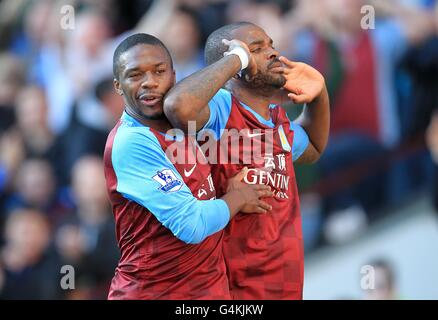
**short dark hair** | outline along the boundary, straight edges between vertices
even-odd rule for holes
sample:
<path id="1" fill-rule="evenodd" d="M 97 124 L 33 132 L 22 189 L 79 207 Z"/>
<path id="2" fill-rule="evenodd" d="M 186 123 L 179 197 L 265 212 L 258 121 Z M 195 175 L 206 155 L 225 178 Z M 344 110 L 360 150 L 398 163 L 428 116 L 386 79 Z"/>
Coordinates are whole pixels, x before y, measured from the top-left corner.
<path id="1" fill-rule="evenodd" d="M 173 63 L 172 58 L 169 51 L 162 41 L 155 37 L 149 34 L 141 33 L 137 33 L 128 37 L 121 42 L 117 47 L 114 53 L 113 58 L 113 73 L 115 78 L 119 80 L 119 64 L 120 56 L 131 48 L 141 44 L 156 45 L 160 46 L 164 48 L 169 57 L 171 64 L 172 69 L 173 67 Z"/>
<path id="2" fill-rule="evenodd" d="M 219 60 L 223 57 L 224 52 L 226 52 L 228 48 L 222 43 L 222 39 L 232 40 L 233 38 L 231 32 L 241 27 L 255 24 L 248 22 L 237 22 L 232 24 L 226 25 L 216 30 L 208 37 L 206 42 L 204 55 L 206 64 L 209 65 L 214 63 Z"/>

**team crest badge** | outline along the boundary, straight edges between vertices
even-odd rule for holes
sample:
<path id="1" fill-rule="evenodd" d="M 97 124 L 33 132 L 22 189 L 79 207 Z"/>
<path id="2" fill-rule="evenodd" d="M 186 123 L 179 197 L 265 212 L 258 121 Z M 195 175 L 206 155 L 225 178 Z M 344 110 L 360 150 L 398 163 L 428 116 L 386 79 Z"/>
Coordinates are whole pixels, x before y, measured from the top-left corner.
<path id="1" fill-rule="evenodd" d="M 289 152 L 291 151 L 291 147 L 289 143 L 285 133 L 284 130 L 283 126 L 279 126 L 278 131 L 282 147 L 284 151 Z"/>
<path id="2" fill-rule="evenodd" d="M 157 171 L 157 174 L 152 177 L 157 182 L 162 186 L 158 189 L 166 193 L 170 192 L 174 192 L 179 190 L 181 189 L 183 184 L 181 180 L 178 179 L 173 171 L 169 169 L 163 169 L 165 170 Z"/>

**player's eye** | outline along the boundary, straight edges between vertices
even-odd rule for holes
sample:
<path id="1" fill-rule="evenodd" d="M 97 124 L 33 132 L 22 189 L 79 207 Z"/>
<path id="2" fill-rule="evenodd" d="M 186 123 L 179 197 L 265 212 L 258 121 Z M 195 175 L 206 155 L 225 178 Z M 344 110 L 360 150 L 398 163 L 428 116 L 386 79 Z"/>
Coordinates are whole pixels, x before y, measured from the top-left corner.
<path id="1" fill-rule="evenodd" d="M 155 72 L 158 74 L 161 74 L 166 72 L 166 70 L 164 69 L 159 69 Z"/>
<path id="2" fill-rule="evenodd" d="M 253 53 L 257 53 L 261 51 L 261 48 L 257 48 L 250 51 Z"/>
<path id="3" fill-rule="evenodd" d="M 136 72 L 137 73 L 132 73 L 128 75 L 128 78 L 137 78 L 141 76 L 141 74 Z"/>

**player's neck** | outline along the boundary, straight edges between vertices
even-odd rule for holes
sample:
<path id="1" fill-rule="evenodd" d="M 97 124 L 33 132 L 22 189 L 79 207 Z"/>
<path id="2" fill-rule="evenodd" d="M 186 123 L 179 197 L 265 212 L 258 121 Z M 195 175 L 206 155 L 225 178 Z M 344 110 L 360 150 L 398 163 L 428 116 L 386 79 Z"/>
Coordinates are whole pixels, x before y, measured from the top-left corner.
<path id="1" fill-rule="evenodd" d="M 269 110 L 269 106 L 272 99 L 272 97 L 268 95 L 258 93 L 258 92 L 251 88 L 241 87 L 243 86 L 232 86 L 232 94 L 241 102 L 248 106 L 256 112 L 265 119 L 269 120 L 271 117 Z"/>
<path id="2" fill-rule="evenodd" d="M 153 129 L 154 129 L 160 132 L 165 133 L 173 128 L 169 121 L 168 122 L 167 118 L 163 118 L 165 119 L 155 120 L 147 120 L 146 122 L 147 124 L 146 125 Z"/>
<path id="3" fill-rule="evenodd" d="M 159 119 L 149 119 L 142 116 L 134 111 L 130 108 L 126 108 L 125 110 L 128 115 L 129 115 L 144 125 L 151 128 L 164 133 L 173 128 L 172 126 L 168 120 L 163 113 L 163 117 Z"/>

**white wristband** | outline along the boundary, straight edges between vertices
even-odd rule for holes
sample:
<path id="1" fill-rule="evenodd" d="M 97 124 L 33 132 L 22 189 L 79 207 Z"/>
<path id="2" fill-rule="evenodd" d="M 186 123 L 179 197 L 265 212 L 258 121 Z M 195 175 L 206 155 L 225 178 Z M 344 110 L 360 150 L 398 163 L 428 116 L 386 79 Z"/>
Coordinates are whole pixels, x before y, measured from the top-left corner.
<path id="1" fill-rule="evenodd" d="M 224 53 L 224 56 L 228 56 L 229 55 L 234 54 L 238 56 L 241 62 L 241 70 L 243 70 L 248 66 L 249 62 L 249 56 L 247 52 L 241 47 L 237 46 L 231 50 Z"/>

